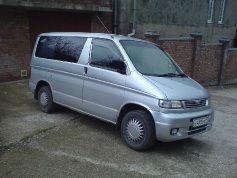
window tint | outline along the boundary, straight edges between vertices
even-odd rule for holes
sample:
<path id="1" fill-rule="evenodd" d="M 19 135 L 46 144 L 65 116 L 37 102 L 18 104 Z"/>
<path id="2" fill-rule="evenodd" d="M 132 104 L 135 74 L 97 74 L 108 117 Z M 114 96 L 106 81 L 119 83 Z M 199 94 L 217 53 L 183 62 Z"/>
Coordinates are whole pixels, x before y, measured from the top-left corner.
<path id="1" fill-rule="evenodd" d="M 50 59 L 76 63 L 78 60 L 80 56 L 82 50 L 86 41 L 86 38 L 78 37 L 65 37 L 53 36 L 49 36 L 47 37 L 41 37 L 39 40 L 35 55 L 38 57 Z"/>
<path id="2" fill-rule="evenodd" d="M 96 66 L 108 68 L 114 68 L 112 62 L 117 60 L 121 60 L 122 58 L 117 48 L 113 42 L 109 40 L 98 39 L 94 39 L 93 42 L 93 46 L 91 54 L 91 59 L 90 64 Z"/>

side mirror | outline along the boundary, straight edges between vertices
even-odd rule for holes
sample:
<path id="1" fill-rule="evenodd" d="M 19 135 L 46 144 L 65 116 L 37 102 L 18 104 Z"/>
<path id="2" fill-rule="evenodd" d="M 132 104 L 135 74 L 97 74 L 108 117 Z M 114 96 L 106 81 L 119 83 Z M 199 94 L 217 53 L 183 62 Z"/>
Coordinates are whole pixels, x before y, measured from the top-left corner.
<path id="1" fill-rule="evenodd" d="M 126 74 L 126 65 L 124 61 L 120 60 L 112 60 L 111 65 L 110 63 L 110 67 L 114 69 L 118 72 L 122 74 Z"/>

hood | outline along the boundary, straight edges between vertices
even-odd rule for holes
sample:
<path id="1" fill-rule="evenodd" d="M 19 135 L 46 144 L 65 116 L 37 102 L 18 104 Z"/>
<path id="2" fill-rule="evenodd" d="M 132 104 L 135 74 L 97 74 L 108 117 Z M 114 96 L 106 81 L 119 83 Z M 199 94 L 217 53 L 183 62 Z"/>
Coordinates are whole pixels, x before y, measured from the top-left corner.
<path id="1" fill-rule="evenodd" d="M 172 78 L 166 77 L 165 77 L 145 76 L 144 77 L 146 78 L 154 85 L 165 94 L 168 100 L 188 100 L 197 99 L 208 98 L 209 95 L 207 91 L 199 84 L 190 78 L 188 77 L 182 78 L 170 77 Z"/>

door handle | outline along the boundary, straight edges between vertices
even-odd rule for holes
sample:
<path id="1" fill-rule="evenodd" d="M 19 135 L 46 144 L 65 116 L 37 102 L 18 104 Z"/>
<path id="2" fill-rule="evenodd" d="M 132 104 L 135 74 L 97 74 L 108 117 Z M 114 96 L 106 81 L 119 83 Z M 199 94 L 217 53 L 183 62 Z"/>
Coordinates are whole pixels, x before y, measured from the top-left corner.
<path id="1" fill-rule="evenodd" d="M 88 70 L 88 68 L 86 67 L 84 67 L 84 75 L 86 75 Z"/>

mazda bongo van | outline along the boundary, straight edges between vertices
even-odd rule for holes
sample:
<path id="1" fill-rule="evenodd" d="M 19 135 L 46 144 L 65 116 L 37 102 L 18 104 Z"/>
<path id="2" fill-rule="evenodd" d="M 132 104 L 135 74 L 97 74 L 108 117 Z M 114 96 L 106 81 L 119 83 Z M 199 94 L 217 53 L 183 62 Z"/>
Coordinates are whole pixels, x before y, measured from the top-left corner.
<path id="1" fill-rule="evenodd" d="M 211 130 L 214 117 L 214 113 L 210 101 L 210 97 L 206 90 L 199 84 L 186 75 L 168 54 L 157 45 L 149 42 L 129 37 L 107 34 L 77 33 L 46 33 L 38 36 L 32 55 L 31 68 L 31 77 L 29 83 L 29 87 L 43 112 L 49 113 L 55 110 L 56 105 L 61 105 L 84 114 L 115 124 L 120 130 L 123 141 L 131 148 L 135 150 L 144 150 L 150 147 L 158 140 L 168 142 L 188 138 Z"/>

